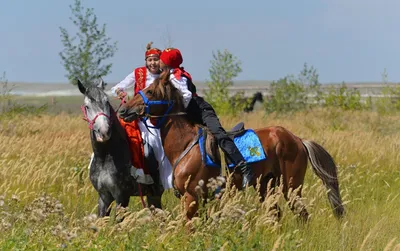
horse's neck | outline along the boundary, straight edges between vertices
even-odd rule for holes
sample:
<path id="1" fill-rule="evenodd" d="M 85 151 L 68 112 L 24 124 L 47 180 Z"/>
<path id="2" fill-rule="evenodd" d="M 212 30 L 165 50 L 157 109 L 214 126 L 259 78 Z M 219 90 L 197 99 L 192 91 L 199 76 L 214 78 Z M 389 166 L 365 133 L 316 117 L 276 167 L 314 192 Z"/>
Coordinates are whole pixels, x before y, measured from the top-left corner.
<path id="1" fill-rule="evenodd" d="M 185 118 L 181 117 L 176 117 L 168 119 L 160 130 L 164 151 L 173 166 L 173 163 L 180 155 L 192 141 L 193 141 L 197 134 L 197 127 L 188 122 Z"/>
<path id="2" fill-rule="evenodd" d="M 127 157 L 125 156 L 130 156 L 129 148 L 129 144 L 123 130 L 119 123 L 119 121 L 117 121 L 112 124 L 112 133 L 110 139 L 107 141 L 102 143 L 96 141 L 95 136 L 93 131 L 91 132 L 91 136 L 92 148 L 94 153 L 96 157 L 104 160 L 109 156 L 118 157 L 121 161 Z"/>
<path id="3" fill-rule="evenodd" d="M 258 98 L 257 96 L 254 96 L 250 104 L 251 108 L 254 108 L 255 103 L 257 102 Z"/>

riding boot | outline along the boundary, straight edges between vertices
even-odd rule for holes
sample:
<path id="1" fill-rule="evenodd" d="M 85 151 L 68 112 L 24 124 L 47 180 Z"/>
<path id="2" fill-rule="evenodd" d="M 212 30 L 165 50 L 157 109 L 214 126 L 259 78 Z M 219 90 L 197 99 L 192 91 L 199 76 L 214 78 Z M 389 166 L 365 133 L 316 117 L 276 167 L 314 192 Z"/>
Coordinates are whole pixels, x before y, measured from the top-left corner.
<path id="1" fill-rule="evenodd" d="M 237 164 L 236 168 L 239 168 L 241 172 L 243 177 L 242 184 L 242 188 L 244 189 L 248 186 L 252 185 L 251 182 L 252 182 L 254 177 L 254 173 L 251 167 L 243 160 Z"/>
<path id="2" fill-rule="evenodd" d="M 163 187 L 161 183 L 159 172 L 159 164 L 157 160 L 156 159 L 155 154 L 153 148 L 149 143 L 143 140 L 144 148 L 145 161 L 145 165 L 148 167 L 150 176 L 151 176 L 154 182 L 155 183 L 150 186 L 149 185 L 150 194 L 153 196 L 160 196 L 163 192 Z"/>

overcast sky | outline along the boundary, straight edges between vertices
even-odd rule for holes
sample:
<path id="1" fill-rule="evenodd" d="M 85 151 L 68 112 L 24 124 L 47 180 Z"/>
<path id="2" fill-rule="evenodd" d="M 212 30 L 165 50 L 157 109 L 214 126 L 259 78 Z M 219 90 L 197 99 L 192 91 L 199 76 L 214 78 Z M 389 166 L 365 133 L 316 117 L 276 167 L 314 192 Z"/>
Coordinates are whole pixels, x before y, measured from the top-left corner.
<path id="1" fill-rule="evenodd" d="M 144 50 L 146 43 L 153 40 L 156 47 L 165 48 L 168 30 L 174 46 L 181 49 L 184 59 L 183 65 L 192 75 L 195 80 L 202 81 L 208 78 L 208 70 L 213 50 L 228 49 L 242 61 L 243 71 L 237 80 L 276 80 L 288 74 L 296 74 L 302 69 L 304 61 L 318 69 L 321 82 L 330 82 L 381 81 L 381 74 L 386 67 L 390 81 L 400 81 L 400 19 L 398 13 L 400 9 L 400 0 L 343 0 L 271 1 L 267 0 L 253 1 L 220 0 L 184 1 L 127 1 L 85 0 L 82 5 L 94 8 L 100 24 L 107 23 L 107 33 L 114 41 L 118 41 L 118 51 L 112 59 L 112 72 L 104 80 L 113 82 L 121 80 L 136 67 L 144 64 Z M 9 81 L 38 82 L 68 82 L 58 53 L 62 50 L 59 27 L 62 26 L 73 32 L 74 27 L 69 19 L 70 13 L 69 5 L 74 1 L 35 0 L 35 1 L 9 0 L 0 0 L 0 71 L 6 71 Z"/>

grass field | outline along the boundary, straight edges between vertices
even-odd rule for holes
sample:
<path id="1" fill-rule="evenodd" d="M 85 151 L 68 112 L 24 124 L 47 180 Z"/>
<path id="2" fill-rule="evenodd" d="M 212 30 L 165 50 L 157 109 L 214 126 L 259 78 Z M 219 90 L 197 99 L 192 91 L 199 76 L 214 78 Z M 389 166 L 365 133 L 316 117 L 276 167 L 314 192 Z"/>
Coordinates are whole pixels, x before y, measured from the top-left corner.
<path id="1" fill-rule="evenodd" d="M 132 198 L 129 208 L 109 218 L 97 219 L 92 214 L 96 212 L 97 196 L 89 180 L 87 167 L 91 152 L 88 127 L 79 115 L 55 112 L 38 116 L 16 117 L 4 119 L 0 122 L 0 250 L 52 250 L 62 248 L 69 250 L 293 250 L 400 250 L 400 153 L 400 115 L 382 116 L 372 112 L 344 112 L 336 110 L 319 109 L 312 111 L 277 117 L 273 116 L 266 117 L 260 112 L 241 116 L 247 127 L 256 128 L 273 125 L 281 125 L 303 138 L 314 140 L 323 145 L 332 155 L 338 165 L 340 188 L 347 215 L 340 221 L 335 218 L 327 200 L 326 192 L 320 180 L 308 168 L 303 193 L 305 202 L 311 217 L 307 224 L 302 224 L 288 208 L 285 201 L 279 193 L 261 205 L 252 188 L 247 193 L 231 191 L 220 200 L 212 202 L 200 210 L 199 217 L 194 220 L 194 232 L 188 232 L 182 214 L 181 201 L 173 196 L 172 191 L 167 191 L 163 199 L 164 211 L 142 209 L 139 198 Z M 278 223 L 269 209 L 275 201 L 280 204 L 283 215 Z M 239 119 L 220 118 L 227 128 L 233 126 Z M 125 213 L 125 220 L 117 225 L 114 219 Z"/>

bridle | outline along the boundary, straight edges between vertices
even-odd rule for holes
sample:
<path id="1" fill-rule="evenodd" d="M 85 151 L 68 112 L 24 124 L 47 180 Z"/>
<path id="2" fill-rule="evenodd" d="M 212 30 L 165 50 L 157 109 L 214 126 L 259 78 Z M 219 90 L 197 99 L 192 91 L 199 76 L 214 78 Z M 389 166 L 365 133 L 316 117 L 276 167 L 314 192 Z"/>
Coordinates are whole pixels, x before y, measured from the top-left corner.
<path id="1" fill-rule="evenodd" d="M 159 100 L 153 101 L 148 99 L 141 89 L 138 93 L 142 98 L 144 103 L 144 114 L 140 115 L 139 116 L 144 123 L 144 124 L 150 128 L 160 129 L 163 124 L 164 123 L 166 118 L 170 116 L 174 116 L 185 115 L 186 113 L 187 112 L 170 113 L 173 107 L 174 103 L 174 101 Z M 168 107 L 166 111 L 163 115 L 151 115 L 150 112 L 150 107 L 153 105 L 168 105 Z M 149 118 L 157 118 L 156 122 L 157 121 L 155 126 L 148 126 L 146 122 Z"/>
<path id="2" fill-rule="evenodd" d="M 105 116 L 110 122 L 111 123 L 113 122 L 112 118 L 106 114 L 102 112 L 97 113 L 93 119 L 94 120 L 90 120 L 87 115 L 87 112 L 84 104 L 83 106 L 82 104 L 81 109 L 84 115 L 83 120 L 87 121 L 89 125 L 88 124 L 89 129 L 93 130 L 94 129 L 94 125 L 98 117 L 99 118 L 101 116 Z M 117 110 L 113 112 L 116 114 L 123 103 L 126 103 L 125 98 L 125 96 L 121 101 L 121 102 Z M 111 108 L 111 104 L 108 103 L 108 104 Z"/>

